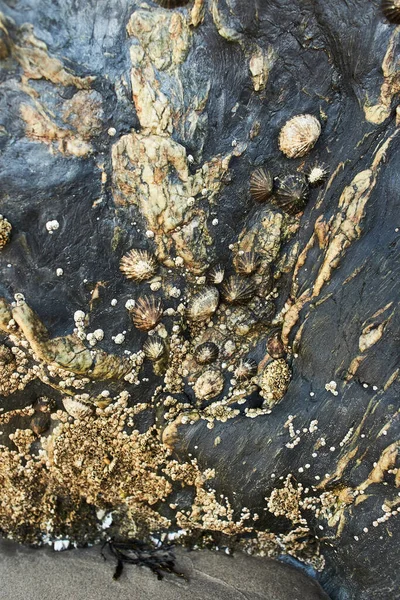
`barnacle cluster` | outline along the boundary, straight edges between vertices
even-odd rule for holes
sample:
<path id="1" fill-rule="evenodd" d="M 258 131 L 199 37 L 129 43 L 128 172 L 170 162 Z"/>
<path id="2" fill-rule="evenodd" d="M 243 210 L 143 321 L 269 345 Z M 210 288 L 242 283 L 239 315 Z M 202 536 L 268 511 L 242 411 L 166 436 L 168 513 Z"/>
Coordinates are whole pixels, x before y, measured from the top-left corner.
<path id="1" fill-rule="evenodd" d="M 7 244 L 9 240 L 11 235 L 12 227 L 8 220 L 2 215 L 0 215 L 0 249 L 4 247 Z"/>

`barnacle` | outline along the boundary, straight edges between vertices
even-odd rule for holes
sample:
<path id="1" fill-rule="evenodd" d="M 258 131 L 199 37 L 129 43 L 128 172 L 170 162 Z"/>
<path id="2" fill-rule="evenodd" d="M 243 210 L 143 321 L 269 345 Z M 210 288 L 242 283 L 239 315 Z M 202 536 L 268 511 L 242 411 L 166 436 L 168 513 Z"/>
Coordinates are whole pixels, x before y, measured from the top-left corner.
<path id="1" fill-rule="evenodd" d="M 296 214 L 304 209 L 308 196 L 308 185 L 304 176 L 298 173 L 294 174 L 289 174 L 277 179 L 276 192 L 273 199 L 273 203 L 281 209 L 291 215 Z"/>
<path id="2" fill-rule="evenodd" d="M 400 24 L 400 0 L 383 0 L 381 5 L 382 11 L 387 19 L 391 22 L 396 24 Z"/>
<path id="3" fill-rule="evenodd" d="M 157 264 L 155 259 L 148 251 L 133 249 L 121 258 L 120 265 L 120 269 L 128 279 L 134 279 L 140 281 L 151 278 L 155 273 Z"/>
<path id="4" fill-rule="evenodd" d="M 213 287 L 206 287 L 200 292 L 194 295 L 190 301 L 187 310 L 187 315 L 190 320 L 195 321 L 202 321 L 207 319 L 214 313 L 217 308 L 219 300 L 219 293 L 217 289 Z"/>
<path id="5" fill-rule="evenodd" d="M 143 351 L 146 357 L 150 360 L 155 362 L 161 359 L 164 355 L 166 351 L 166 347 L 164 342 L 162 338 L 158 336 L 153 336 L 148 338 L 145 342 L 143 346 Z"/>
<path id="6" fill-rule="evenodd" d="M 263 202 L 267 200 L 271 193 L 273 188 L 273 180 L 272 176 L 270 172 L 263 168 L 258 168 L 251 174 L 250 179 L 250 192 L 254 200 L 258 202 Z"/>
<path id="7" fill-rule="evenodd" d="M 219 351 L 218 347 L 215 343 L 211 342 L 206 342 L 197 346 L 194 353 L 196 361 L 200 364 L 206 364 L 210 363 L 214 361 L 218 358 Z"/>
<path id="8" fill-rule="evenodd" d="M 239 381 L 243 381 L 249 379 L 256 374 L 257 370 L 257 363 L 252 359 L 242 359 L 237 367 L 234 372 L 235 376 Z"/>
<path id="9" fill-rule="evenodd" d="M 234 259 L 234 264 L 236 272 L 241 275 L 246 276 L 252 275 L 256 271 L 260 265 L 261 261 L 261 257 L 254 252 L 243 252 L 236 255 Z"/>
<path id="10" fill-rule="evenodd" d="M 138 299 L 135 306 L 131 311 L 132 319 L 135 326 L 140 330 L 147 331 L 153 329 L 158 324 L 162 317 L 163 314 L 162 301 L 153 296 L 145 296 Z"/>
<path id="11" fill-rule="evenodd" d="M 279 135 L 279 148 L 288 158 L 297 158 L 305 155 L 313 148 L 319 137 L 321 132 L 321 126 L 317 118 L 309 114 L 301 114 L 290 119 L 282 128 Z"/>
<path id="12" fill-rule="evenodd" d="M 255 294 L 256 290 L 256 286 L 254 282 L 247 278 L 243 278 L 233 274 L 224 284 L 222 290 L 222 294 L 225 301 L 232 304 L 240 304 L 248 302 Z"/>
<path id="13" fill-rule="evenodd" d="M 11 234 L 12 227 L 8 220 L 2 215 L 0 215 L 0 249 L 4 247 L 8 242 L 10 238 Z"/>

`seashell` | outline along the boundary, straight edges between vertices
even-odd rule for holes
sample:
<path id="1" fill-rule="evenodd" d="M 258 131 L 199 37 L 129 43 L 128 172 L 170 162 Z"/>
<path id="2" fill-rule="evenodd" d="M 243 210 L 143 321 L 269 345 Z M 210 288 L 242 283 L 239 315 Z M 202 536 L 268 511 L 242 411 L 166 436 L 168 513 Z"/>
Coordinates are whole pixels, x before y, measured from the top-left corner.
<path id="1" fill-rule="evenodd" d="M 30 429 L 38 436 L 39 436 L 49 429 L 51 421 L 49 413 L 41 412 L 37 412 L 32 418 L 30 422 Z"/>
<path id="2" fill-rule="evenodd" d="M 92 406 L 86 403 L 71 397 L 66 397 L 62 400 L 65 409 L 69 415 L 76 419 L 81 419 L 91 414 L 92 412 Z"/>
<path id="3" fill-rule="evenodd" d="M 139 329 L 144 331 L 148 331 L 154 328 L 160 321 L 163 315 L 163 309 L 161 300 L 153 296 L 145 296 L 138 299 L 134 308 L 130 311 L 134 325 Z"/>
<path id="4" fill-rule="evenodd" d="M 2 215 L 0 215 L 0 249 L 1 249 L 9 242 L 11 235 L 12 227 L 8 220 Z"/>
<path id="5" fill-rule="evenodd" d="M 279 135 L 279 148 L 288 158 L 296 158 L 301 157 L 308 153 L 314 146 L 318 139 L 321 133 L 321 125 L 317 118 L 309 114 L 301 114 L 290 119 L 282 128 Z"/>
<path id="6" fill-rule="evenodd" d="M 387 19 L 391 22 L 395 24 L 400 24 L 400 0 L 383 0 L 381 5 L 382 11 Z"/>
<path id="7" fill-rule="evenodd" d="M 164 8 L 171 9 L 184 6 L 189 3 L 189 0 L 153 0 L 155 3 Z"/>
<path id="8" fill-rule="evenodd" d="M 162 338 L 158 336 L 153 336 L 148 338 L 145 342 L 143 346 L 143 351 L 146 357 L 150 360 L 155 362 L 161 359 L 165 355 L 166 351 L 166 346 Z"/>
<path id="9" fill-rule="evenodd" d="M 215 343 L 211 342 L 206 342 L 197 346 L 194 353 L 195 359 L 199 364 L 207 364 L 215 361 L 218 357 L 219 351 L 218 347 Z"/>
<path id="10" fill-rule="evenodd" d="M 254 252 L 246 252 L 242 253 L 238 253 L 234 259 L 234 264 L 236 272 L 241 275 L 245 276 L 249 276 L 253 274 L 259 267 L 261 262 L 261 257 Z"/>
<path id="11" fill-rule="evenodd" d="M 156 259 L 148 251 L 133 249 L 121 258 L 120 265 L 120 269 L 127 278 L 139 281 L 145 280 L 151 278 L 155 273 L 157 266 Z"/>
<path id="12" fill-rule="evenodd" d="M 282 399 L 285 394 L 291 379 L 291 371 L 288 365 L 284 359 L 277 359 L 268 363 L 258 379 L 258 383 L 261 389 L 260 394 L 265 400 L 264 404 L 271 408 Z"/>
<path id="13" fill-rule="evenodd" d="M 242 359 L 237 367 L 234 372 L 235 378 L 240 381 L 244 381 L 249 379 L 255 375 L 257 371 L 257 363 L 252 359 Z"/>
<path id="14" fill-rule="evenodd" d="M 263 168 L 259 168 L 252 172 L 250 179 L 250 192 L 254 200 L 258 202 L 262 202 L 266 201 L 272 192 L 273 186 L 273 178 L 270 172 Z"/>
<path id="15" fill-rule="evenodd" d="M 308 196 L 308 185 L 306 179 L 303 175 L 297 173 L 295 174 L 289 174 L 277 179 L 276 193 L 274 197 L 273 202 L 276 206 L 291 215 L 294 215 L 303 210 L 306 204 Z"/>
<path id="16" fill-rule="evenodd" d="M 276 359 L 281 358 L 286 354 L 286 350 L 284 345 L 279 334 L 278 333 L 269 338 L 267 342 L 267 349 L 268 353 L 272 358 Z"/>
<path id="17" fill-rule="evenodd" d="M 225 267 L 220 264 L 217 264 L 210 269 L 207 276 L 207 279 L 210 284 L 217 285 L 221 283 L 223 281 L 225 273 Z"/>
<path id="18" fill-rule="evenodd" d="M 320 164 L 316 163 L 308 169 L 307 174 L 308 182 L 311 186 L 315 187 L 316 186 L 321 185 L 326 178 L 328 174 L 328 168 L 324 164 Z"/>
<path id="19" fill-rule="evenodd" d="M 207 319 L 214 313 L 217 308 L 219 300 L 219 293 L 217 289 L 211 286 L 205 288 L 200 292 L 194 295 L 190 301 L 187 310 L 187 317 L 193 321 L 202 321 Z"/>
<path id="20" fill-rule="evenodd" d="M 215 397 L 222 392 L 224 385 L 224 379 L 222 373 L 218 370 L 207 370 L 198 378 L 194 386 L 194 391 L 197 398 L 203 400 L 208 400 Z"/>
<path id="21" fill-rule="evenodd" d="M 222 290 L 222 294 L 225 301 L 232 304 L 242 304 L 248 302 L 254 295 L 256 291 L 256 287 L 253 281 L 248 279 L 243 278 L 233 274 L 224 284 Z"/>

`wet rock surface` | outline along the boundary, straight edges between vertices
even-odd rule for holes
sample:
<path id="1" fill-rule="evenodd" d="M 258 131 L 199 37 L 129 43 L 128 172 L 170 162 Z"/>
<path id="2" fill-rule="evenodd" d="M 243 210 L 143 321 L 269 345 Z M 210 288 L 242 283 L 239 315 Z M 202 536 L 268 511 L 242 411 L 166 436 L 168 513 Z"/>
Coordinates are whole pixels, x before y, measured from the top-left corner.
<path id="1" fill-rule="evenodd" d="M 400 134 L 397 101 L 400 84 L 398 58 L 399 30 L 384 17 L 378 2 L 238 2 L 234 0 L 198 0 L 173 11 L 151 3 L 46 1 L 0 1 L 0 214 L 0 330 L 1 532 L 26 542 L 40 543 L 44 536 L 69 538 L 83 544 L 113 535 L 129 538 L 176 530 L 186 543 L 243 548 L 250 554 L 289 555 L 318 571 L 317 577 L 334 600 L 398 598 L 399 467 L 398 458 L 399 333 L 398 286 Z M 279 135 L 287 121 L 304 113 L 317 119 L 322 130 L 304 154 L 279 151 Z M 125 278 L 120 261 L 134 248 L 152 256 L 149 280 Z M 262 166 L 270 172 L 274 185 L 260 204 L 250 194 L 250 174 Z M 145 357 L 149 318 L 145 297 L 158 312 L 155 333 L 162 341 L 159 359 Z M 219 346 L 210 365 L 196 362 L 196 347 L 211 342 Z M 243 380 L 234 377 L 242 360 L 256 361 L 257 373 Z M 236 271 L 248 252 L 257 255 L 255 272 Z M 315 165 L 324 172 L 318 186 L 308 174 Z M 214 265 L 222 265 L 223 281 L 211 277 Z M 112 524 L 102 525 L 107 514 L 113 514 Z M 277 345 L 278 357 L 268 352 Z"/>

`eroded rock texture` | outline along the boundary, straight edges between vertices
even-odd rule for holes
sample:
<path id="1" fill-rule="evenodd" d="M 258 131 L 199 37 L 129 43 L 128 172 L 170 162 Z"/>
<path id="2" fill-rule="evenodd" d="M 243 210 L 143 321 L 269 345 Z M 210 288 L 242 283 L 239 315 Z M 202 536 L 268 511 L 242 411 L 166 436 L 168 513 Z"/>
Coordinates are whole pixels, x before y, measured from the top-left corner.
<path id="1" fill-rule="evenodd" d="M 196 0 L 179 9 L 109 0 L 66 2 L 10 0 L 1 4 L 0 35 L 0 178 L 1 188 L 0 249 L 0 397 L 0 527 L 3 535 L 38 544 L 66 538 L 79 544 L 111 536 L 148 538 L 169 533 L 186 543 L 242 548 L 251 553 L 289 556 L 315 570 L 333 599 L 396 599 L 400 498 L 398 422 L 399 365 L 398 260 L 399 117 L 395 102 L 400 88 L 399 29 L 383 16 L 378 2 Z M 250 194 L 250 175 L 259 167 L 256 185 Z M 302 113 L 294 131 L 285 123 Z"/>

